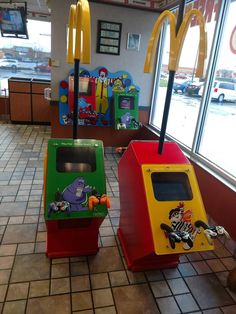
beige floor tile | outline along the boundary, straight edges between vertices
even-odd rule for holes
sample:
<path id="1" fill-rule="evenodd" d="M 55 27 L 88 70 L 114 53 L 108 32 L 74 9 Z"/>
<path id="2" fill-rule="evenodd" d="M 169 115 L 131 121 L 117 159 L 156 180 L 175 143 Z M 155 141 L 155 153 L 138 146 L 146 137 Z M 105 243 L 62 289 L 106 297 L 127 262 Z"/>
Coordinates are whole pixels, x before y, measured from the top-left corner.
<path id="1" fill-rule="evenodd" d="M 51 260 L 52 264 L 59 264 L 68 263 L 69 262 L 69 258 L 55 258 Z"/>
<path id="2" fill-rule="evenodd" d="M 35 244 L 35 248 L 34 252 L 37 253 L 45 253 L 46 251 L 46 242 L 36 242 Z"/>
<path id="3" fill-rule="evenodd" d="M 25 224 L 32 223 L 37 223 L 38 221 L 38 216 L 36 215 L 32 216 L 25 216 L 24 221 Z M 43 229 L 42 231 L 44 231 Z"/>
<path id="4" fill-rule="evenodd" d="M 3 244 L 14 243 L 18 243 L 33 242 L 35 239 L 37 224 L 21 224 L 17 225 L 8 225 L 5 232 L 3 239 Z"/>
<path id="5" fill-rule="evenodd" d="M 73 293 L 72 296 L 72 310 L 75 311 L 87 310 L 92 309 L 92 298 L 90 290 L 89 292 L 83 292 Z"/>
<path id="6" fill-rule="evenodd" d="M 90 289 L 90 283 L 89 276 L 87 275 L 82 275 L 80 276 L 75 276 L 71 277 L 71 286 L 72 292 L 85 291 L 91 290 Z"/>
<path id="7" fill-rule="evenodd" d="M 155 314 L 159 313 L 157 306 L 149 288 L 147 284 L 140 284 L 136 285 L 112 288 L 116 307 L 118 313 L 137 314 L 146 313 Z"/>
<path id="8" fill-rule="evenodd" d="M 28 300 L 26 314 L 70 314 L 71 312 L 70 297 L 67 293 L 63 295 L 56 296 L 52 296 L 37 298 L 33 298 Z"/>
<path id="9" fill-rule="evenodd" d="M 69 293 L 70 291 L 70 278 L 60 278 L 56 279 L 52 279 L 51 281 L 51 285 L 50 294 L 53 295 L 65 293 Z"/>
<path id="10" fill-rule="evenodd" d="M 23 222 L 24 216 L 21 216 L 17 217 L 10 217 L 8 224 L 22 224 Z"/>
<path id="11" fill-rule="evenodd" d="M 176 314 L 181 313 L 180 309 L 179 309 L 177 304 L 174 298 L 175 297 L 165 297 L 163 298 L 159 298 L 156 300 L 160 309 L 160 310 L 162 314 Z"/>
<path id="12" fill-rule="evenodd" d="M 114 303 L 112 293 L 110 288 L 106 288 L 108 289 L 103 289 L 93 290 L 92 293 L 94 305 L 95 308 L 99 307 L 103 307 L 113 305 Z"/>
<path id="13" fill-rule="evenodd" d="M 48 279 L 50 275 L 50 260 L 44 255 L 46 254 L 31 254 L 27 255 L 20 255 L 16 256 L 12 272 L 12 275 L 10 279 L 11 282 L 22 282 L 36 280 Z"/>
<path id="14" fill-rule="evenodd" d="M 45 232 L 39 232 L 37 233 L 36 242 L 41 242 L 46 241 L 46 239 L 47 233 Z"/>
<path id="15" fill-rule="evenodd" d="M 8 286 L 9 285 L 0 285 L 0 302 L 4 302 L 5 297 Z"/>
<path id="16" fill-rule="evenodd" d="M 192 265 L 195 269 L 199 275 L 204 274 L 211 273 L 212 271 L 211 269 L 205 261 L 199 261 L 195 262 L 192 262 Z"/>
<path id="17" fill-rule="evenodd" d="M 109 307 L 100 308 L 96 308 L 95 310 L 95 314 L 115 314 L 117 313 L 115 307 L 113 306 L 107 306 Z"/>
<path id="18" fill-rule="evenodd" d="M 0 270 L 0 285 L 5 284 L 7 284 L 9 281 L 10 276 L 11 272 L 10 268 L 9 270 Z"/>
<path id="19" fill-rule="evenodd" d="M 0 225 L 7 225 L 9 218 L 10 217 L 0 217 Z"/>
<path id="20" fill-rule="evenodd" d="M 8 290 L 7 297 L 7 301 L 18 300 L 23 299 L 27 299 L 29 286 L 29 283 L 19 283 L 15 284 L 10 284 Z"/>
<path id="21" fill-rule="evenodd" d="M 88 274 L 89 272 L 88 263 L 83 261 L 79 262 L 74 262 L 70 264 L 70 271 L 72 276 L 83 275 Z"/>
<path id="22" fill-rule="evenodd" d="M 206 262 L 213 272 L 217 272 L 226 271 L 226 267 L 224 265 L 220 260 L 221 259 L 208 259 L 210 260 L 206 260 Z"/>
<path id="23" fill-rule="evenodd" d="M 113 272 L 109 272 L 110 282 L 111 280 L 111 286 L 118 286 L 127 285 L 129 284 L 127 276 L 125 271 L 117 271 Z"/>
<path id="24" fill-rule="evenodd" d="M 17 255 L 19 255 L 30 254 L 34 252 L 35 243 L 24 243 L 22 244 L 18 244 L 17 251 Z"/>
<path id="25" fill-rule="evenodd" d="M 67 263 L 63 263 L 65 264 L 56 264 L 51 266 L 51 277 L 53 278 L 68 277 L 69 275 L 69 264 Z"/>
<path id="26" fill-rule="evenodd" d="M 0 270 L 7 269 L 11 269 L 14 261 L 14 256 L 3 256 L 5 257 L 0 257 Z"/>
<path id="27" fill-rule="evenodd" d="M 130 284 L 141 283 L 142 283 L 146 282 L 146 278 L 144 273 L 142 272 L 134 272 L 127 270 L 127 274 Z"/>
<path id="28" fill-rule="evenodd" d="M 83 311 L 78 311 L 72 313 L 74 314 L 94 314 L 94 311 L 92 310 L 85 310 Z"/>
<path id="29" fill-rule="evenodd" d="M 100 248 L 98 252 L 95 256 L 90 256 L 89 258 L 89 262 L 90 272 L 93 273 L 108 272 L 110 271 L 123 270 L 124 268 L 118 249 L 115 247 L 107 247 L 105 248 Z"/>
<path id="30" fill-rule="evenodd" d="M 16 244 L 8 244 L 6 245 L 1 245 L 0 248 L 0 256 L 4 256 L 15 255 L 16 250 L 17 246 Z"/>
<path id="31" fill-rule="evenodd" d="M 151 288 L 155 297 L 158 298 L 156 297 L 161 297 L 170 296 L 172 294 L 171 291 L 168 286 L 166 282 L 164 281 L 158 281 L 156 282 L 152 282 L 151 284 Z"/>
<path id="32" fill-rule="evenodd" d="M 164 278 L 163 274 L 161 270 L 148 270 L 150 271 L 146 271 L 145 273 L 147 277 L 150 282 L 153 281 L 163 280 Z"/>
<path id="33" fill-rule="evenodd" d="M 100 237 L 101 236 L 110 236 L 114 235 L 114 232 L 112 227 L 101 227 L 99 230 Z"/>
<path id="34" fill-rule="evenodd" d="M 103 247 L 117 246 L 115 245 L 117 245 L 115 236 L 104 236 L 106 237 L 101 237 L 101 242 Z"/>
<path id="35" fill-rule="evenodd" d="M 29 298 L 36 297 L 44 296 L 48 296 L 49 294 L 49 287 L 50 281 L 48 280 L 43 280 L 39 281 L 34 281 L 30 282 L 30 285 Z"/>
<path id="36" fill-rule="evenodd" d="M 90 279 L 91 277 L 91 281 L 92 289 L 94 289 L 105 288 L 110 286 L 108 275 L 107 273 L 102 273 L 100 274 L 91 274 Z"/>
<path id="37" fill-rule="evenodd" d="M 25 314 L 26 300 L 22 300 L 20 301 L 14 301 L 6 302 L 4 306 L 2 314 Z"/>
<path id="38" fill-rule="evenodd" d="M 224 264 L 227 269 L 227 270 L 231 270 L 235 268 L 236 268 L 236 260 L 232 257 L 227 257 L 225 258 L 221 258 L 221 262 Z"/>

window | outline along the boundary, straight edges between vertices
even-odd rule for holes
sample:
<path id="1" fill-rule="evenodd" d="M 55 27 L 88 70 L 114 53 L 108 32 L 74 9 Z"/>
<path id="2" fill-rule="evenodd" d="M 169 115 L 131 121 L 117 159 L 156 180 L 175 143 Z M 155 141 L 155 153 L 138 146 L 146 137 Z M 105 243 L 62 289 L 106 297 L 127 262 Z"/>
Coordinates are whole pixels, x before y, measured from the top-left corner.
<path id="1" fill-rule="evenodd" d="M 215 78 L 218 82 L 215 86 L 213 90 L 209 84 L 208 90 L 211 94 L 211 100 L 207 109 L 206 117 L 204 127 L 201 138 L 201 142 L 198 151 L 200 155 L 206 158 L 236 178 L 236 142 L 235 138 L 236 130 L 236 62 L 236 52 L 230 48 L 230 38 L 235 28 L 235 19 L 236 3 L 235 1 L 231 1 L 225 23 L 221 41 L 218 60 L 216 65 Z"/>
<path id="2" fill-rule="evenodd" d="M 7 94 L 8 88 L 8 78 L 13 77 L 47 79 L 47 80 L 51 78 L 51 68 L 48 63 L 51 53 L 51 23 L 33 20 L 28 20 L 27 27 L 29 35 L 29 39 L 9 38 L 1 37 L 0 42 L 0 86 L 1 94 Z"/>
<path id="3" fill-rule="evenodd" d="M 178 72 L 176 72 L 167 128 L 167 136 L 177 141 L 186 152 L 204 163 L 234 186 L 236 181 L 236 141 L 231 139 L 236 133 L 236 42 L 236 30 L 234 14 L 236 7 L 236 0 L 220 1 L 216 0 L 210 1 L 203 1 L 198 9 L 199 1 L 193 1 L 187 4 L 186 8 L 193 7 L 202 11 L 206 21 L 207 39 L 207 48 L 206 73 L 201 80 L 197 79 L 194 74 L 196 66 L 199 34 L 193 20 L 193 24 L 189 29 L 184 43 Z M 168 23 L 163 30 L 159 48 L 160 52 L 157 61 L 156 80 L 155 84 L 150 119 L 150 124 L 160 131 L 168 79 L 168 72 L 167 68 L 169 48 Z"/>

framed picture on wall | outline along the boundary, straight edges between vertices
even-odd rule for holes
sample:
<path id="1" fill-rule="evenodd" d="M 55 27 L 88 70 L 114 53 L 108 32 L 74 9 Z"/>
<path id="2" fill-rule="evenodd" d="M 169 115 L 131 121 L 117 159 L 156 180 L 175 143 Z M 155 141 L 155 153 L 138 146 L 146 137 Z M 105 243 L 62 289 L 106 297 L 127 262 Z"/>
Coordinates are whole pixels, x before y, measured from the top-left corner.
<path id="1" fill-rule="evenodd" d="M 140 46 L 141 34 L 129 33 L 128 32 L 127 43 L 127 50 L 132 50 L 139 51 Z"/>
<path id="2" fill-rule="evenodd" d="M 110 54 L 115 55 L 119 55 L 120 53 L 120 48 L 121 34 L 122 24 L 120 23 L 106 21 L 98 20 L 98 26 L 97 47 L 97 53 Z"/>

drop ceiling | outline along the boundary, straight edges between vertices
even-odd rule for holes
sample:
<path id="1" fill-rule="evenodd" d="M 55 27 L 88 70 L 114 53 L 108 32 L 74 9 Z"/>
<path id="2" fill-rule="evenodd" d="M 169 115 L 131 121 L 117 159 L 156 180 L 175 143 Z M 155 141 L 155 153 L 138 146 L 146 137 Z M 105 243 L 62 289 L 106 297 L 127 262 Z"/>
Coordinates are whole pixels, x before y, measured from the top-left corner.
<path id="1" fill-rule="evenodd" d="M 177 3 L 181 0 L 89 0 L 90 2 L 94 2 L 108 4 L 116 5 L 133 8 L 145 10 L 150 10 L 157 11 L 159 12 L 169 8 L 174 5 L 179 4 Z M 30 13 L 34 13 L 49 14 L 50 12 L 49 8 L 51 0 L 27 0 L 27 8 Z M 16 1 L 8 1 L 2 0 L 4 1 L 0 1 L 0 6 L 5 2 L 11 3 L 13 4 L 18 2 Z M 19 0 L 19 2 L 17 3 L 24 2 L 24 0 Z M 76 0 L 74 1 L 76 4 Z"/>

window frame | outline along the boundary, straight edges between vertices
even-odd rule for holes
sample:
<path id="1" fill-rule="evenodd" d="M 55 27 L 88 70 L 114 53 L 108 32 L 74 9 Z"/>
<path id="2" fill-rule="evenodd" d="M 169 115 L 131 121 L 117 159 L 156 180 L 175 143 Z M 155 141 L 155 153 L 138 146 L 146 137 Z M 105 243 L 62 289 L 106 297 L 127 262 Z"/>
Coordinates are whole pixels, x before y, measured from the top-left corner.
<path id="1" fill-rule="evenodd" d="M 236 177 L 235 177 L 199 153 L 203 131 L 206 121 L 207 111 L 210 103 L 212 87 L 214 85 L 217 63 L 225 25 L 226 25 L 228 14 L 231 2 L 231 0 L 224 1 L 221 1 L 221 5 L 219 11 L 218 19 L 215 26 L 214 35 L 206 73 L 207 73 L 202 97 L 194 134 L 192 147 L 190 148 L 185 145 L 170 134 L 166 134 L 165 136 L 167 140 L 174 141 L 178 144 L 186 156 L 191 160 L 200 166 L 233 190 L 236 191 Z M 153 89 L 149 119 L 149 129 L 159 136 L 160 134 L 160 129 L 152 123 L 155 111 L 156 95 L 157 97 L 161 72 L 163 50 L 166 30 L 166 23 L 162 28 L 159 41 L 156 61 L 153 85 Z M 176 8 L 172 8 L 173 11 Z"/>

